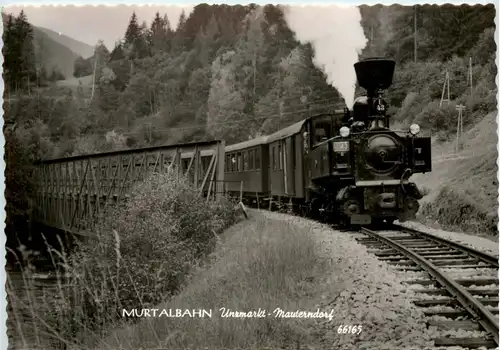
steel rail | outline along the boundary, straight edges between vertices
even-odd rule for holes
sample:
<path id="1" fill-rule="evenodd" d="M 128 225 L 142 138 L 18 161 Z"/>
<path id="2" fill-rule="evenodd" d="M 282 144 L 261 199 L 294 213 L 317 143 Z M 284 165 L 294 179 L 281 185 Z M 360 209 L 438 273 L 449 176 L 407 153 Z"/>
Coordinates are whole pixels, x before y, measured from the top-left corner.
<path id="1" fill-rule="evenodd" d="M 463 287 L 459 284 L 451 279 L 443 273 L 434 265 L 426 259 L 407 248 L 392 240 L 366 228 L 362 227 L 361 231 L 366 234 L 375 239 L 390 246 L 395 249 L 400 251 L 425 270 L 446 289 L 454 297 L 455 297 L 462 307 L 470 313 L 476 320 L 493 338 L 496 344 L 499 345 L 499 330 L 498 319 L 477 300 Z"/>
<path id="2" fill-rule="evenodd" d="M 497 268 L 499 267 L 498 257 L 477 250 L 462 244 L 451 241 L 428 233 L 398 225 L 393 224 L 391 227 L 399 231 L 406 232 L 412 234 L 420 235 L 426 238 L 434 241 L 448 246 L 461 251 L 482 261 L 492 265 Z"/>

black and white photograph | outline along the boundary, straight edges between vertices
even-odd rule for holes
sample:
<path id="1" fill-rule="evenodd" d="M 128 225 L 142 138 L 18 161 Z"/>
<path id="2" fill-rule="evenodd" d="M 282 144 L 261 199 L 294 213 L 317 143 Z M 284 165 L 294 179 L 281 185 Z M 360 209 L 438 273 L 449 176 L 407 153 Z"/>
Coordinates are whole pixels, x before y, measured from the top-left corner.
<path id="1" fill-rule="evenodd" d="M 301 3 L 256 4 L 171 3 L 145 4 L 124 3 L 113 5 L 3 5 L 2 21 L 5 248 L 5 348 L 12 350 L 429 350 L 499 349 L 498 135 L 497 30 L 498 3 L 449 4 Z"/>

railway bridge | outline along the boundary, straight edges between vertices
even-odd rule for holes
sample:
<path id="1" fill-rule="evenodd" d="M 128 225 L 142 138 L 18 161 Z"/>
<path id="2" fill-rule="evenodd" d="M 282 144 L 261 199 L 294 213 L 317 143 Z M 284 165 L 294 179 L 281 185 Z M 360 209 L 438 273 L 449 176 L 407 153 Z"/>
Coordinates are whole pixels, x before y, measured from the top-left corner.
<path id="1" fill-rule="evenodd" d="M 39 185 L 36 197 L 36 208 L 33 220 L 39 224 L 75 234 L 86 236 L 92 236 L 99 219 L 111 205 L 115 205 L 125 198 L 133 185 L 152 173 L 163 173 L 170 169 L 174 170 L 181 176 L 187 176 L 190 181 L 200 191 L 200 195 L 209 198 L 218 197 L 224 192 L 224 141 L 215 141 L 181 144 L 102 153 L 41 161 L 36 166 L 35 175 Z"/>

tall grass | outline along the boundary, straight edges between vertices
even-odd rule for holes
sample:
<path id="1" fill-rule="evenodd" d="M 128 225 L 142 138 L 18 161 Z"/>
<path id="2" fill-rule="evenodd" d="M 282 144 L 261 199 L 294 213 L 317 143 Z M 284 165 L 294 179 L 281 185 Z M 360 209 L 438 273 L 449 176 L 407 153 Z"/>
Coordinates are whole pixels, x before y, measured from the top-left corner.
<path id="1" fill-rule="evenodd" d="M 307 332 L 291 319 L 281 319 L 272 317 L 260 318 L 223 318 L 219 309 L 223 307 L 236 311 L 246 311 L 262 309 L 271 312 L 278 307 L 284 310 L 314 309 L 314 305 L 308 305 L 308 293 L 312 293 L 314 278 L 325 273 L 329 265 L 317 255 L 317 248 L 311 233 L 290 224 L 258 218 L 250 223 L 238 224 L 226 232 L 226 241 L 213 257 L 214 263 L 208 268 L 199 268 L 188 287 L 172 299 L 158 306 L 157 309 L 212 309 L 212 318 L 170 318 L 166 317 L 142 319 L 137 325 L 127 326 L 114 332 L 98 345 L 99 349 L 132 349 L 161 347 L 171 349 L 185 348 L 196 349 L 236 349 L 240 348 L 265 349 L 296 348 L 298 342 L 307 342 Z M 301 319 L 300 324 L 306 323 Z"/>
<path id="2" fill-rule="evenodd" d="M 204 200 L 184 177 L 178 177 L 174 171 L 163 174 L 155 174 L 132 188 L 128 200 L 113 208 L 102 219 L 96 235 L 90 243 L 80 245 L 76 251 L 70 255 L 50 249 L 53 264 L 57 267 L 55 282 L 50 295 L 37 295 L 40 289 L 33 284 L 33 268 L 23 270 L 21 283 L 9 283 L 8 290 L 11 321 L 17 320 L 17 339 L 24 339 L 24 348 L 30 343 L 37 348 L 78 347 L 87 348 L 106 335 L 121 319 L 121 308 L 142 308 L 151 307 L 169 298 L 179 292 L 185 284 L 192 268 L 215 249 L 218 234 L 238 220 L 236 205 L 225 198 L 216 202 Z M 30 335 L 26 335 L 26 327 L 21 327 L 27 319 L 30 324 Z M 60 275 L 59 270 L 66 270 L 66 276 Z M 56 344 L 48 338 L 56 339 Z"/>

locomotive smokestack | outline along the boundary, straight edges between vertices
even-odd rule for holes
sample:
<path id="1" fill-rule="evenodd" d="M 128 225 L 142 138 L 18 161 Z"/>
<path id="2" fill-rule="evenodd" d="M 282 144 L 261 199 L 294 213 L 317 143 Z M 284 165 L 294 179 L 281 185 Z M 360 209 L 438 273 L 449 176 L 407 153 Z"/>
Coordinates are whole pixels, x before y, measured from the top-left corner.
<path id="1" fill-rule="evenodd" d="M 367 90 L 367 95 L 369 99 L 375 97 L 378 91 L 387 89 L 392 85 L 392 81 L 395 68 L 395 61 L 382 58 L 371 58 L 355 63 L 354 66 L 358 82 L 360 86 Z"/>

